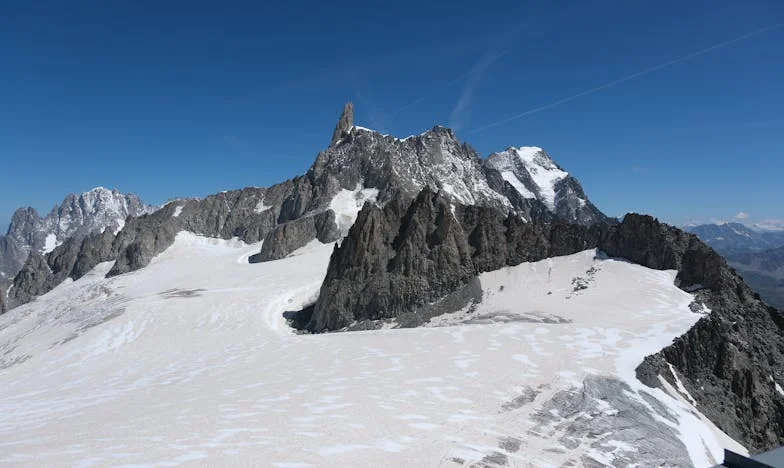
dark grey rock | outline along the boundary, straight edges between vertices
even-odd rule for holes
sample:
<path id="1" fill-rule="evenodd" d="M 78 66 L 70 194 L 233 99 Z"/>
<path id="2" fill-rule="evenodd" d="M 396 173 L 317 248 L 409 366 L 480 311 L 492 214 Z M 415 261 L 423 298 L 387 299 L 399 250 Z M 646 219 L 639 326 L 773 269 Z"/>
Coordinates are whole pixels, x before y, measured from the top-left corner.
<path id="1" fill-rule="evenodd" d="M 30 301 L 36 297 L 50 291 L 56 285 L 54 276 L 44 257 L 37 252 L 32 252 L 28 257 L 22 269 L 17 275 L 14 280 L 13 286 L 8 293 L 8 307 L 12 308 Z"/>
<path id="2" fill-rule="evenodd" d="M 515 453 L 519 451 L 522 445 L 522 441 L 520 439 L 512 437 L 506 437 L 498 441 L 500 442 L 498 447 L 510 453 Z"/>
<path id="3" fill-rule="evenodd" d="M 476 272 L 470 257 L 470 249 L 458 222 L 452 214 L 450 206 L 445 199 L 425 188 L 405 210 L 401 200 L 392 201 L 382 210 L 366 204 L 347 236 L 333 254 L 322 289 L 311 320 L 307 327 L 311 331 L 335 330 L 348 326 L 354 321 L 366 319 L 373 320 L 397 317 L 443 297 L 465 285 L 475 276 Z"/>
<path id="4" fill-rule="evenodd" d="M 541 392 L 540 390 L 537 390 L 529 386 L 523 386 L 523 388 L 520 395 L 509 401 L 502 404 L 501 408 L 505 411 L 511 411 L 522 408 L 524 406 L 530 403 L 532 403 Z"/>
<path id="5" fill-rule="evenodd" d="M 412 203 L 402 196 L 390 201 L 383 209 L 365 205 L 340 247 L 333 253 L 324 283 L 307 329 L 312 332 L 343 329 L 356 321 L 398 319 L 418 325 L 438 314 L 458 310 L 471 302 L 481 301 L 481 292 L 467 287 L 478 273 L 558 255 L 566 255 L 597 246 L 603 231 L 600 227 L 589 228 L 579 225 L 537 225 L 487 207 L 471 206 L 456 206 L 453 210 L 448 198 L 425 188 Z"/>
<path id="6" fill-rule="evenodd" d="M 249 261 L 253 263 L 275 260 L 283 258 L 299 248 L 303 247 L 315 238 L 324 243 L 334 242 L 341 237 L 335 222 L 335 213 L 331 210 L 327 210 L 318 214 L 307 216 L 279 225 L 268 233 L 263 242 L 260 254 L 252 256 Z"/>
<path id="7" fill-rule="evenodd" d="M 353 114 L 354 110 L 351 102 L 346 103 L 333 133 L 330 146 L 334 146 L 339 141 L 349 135 L 353 126 Z"/>

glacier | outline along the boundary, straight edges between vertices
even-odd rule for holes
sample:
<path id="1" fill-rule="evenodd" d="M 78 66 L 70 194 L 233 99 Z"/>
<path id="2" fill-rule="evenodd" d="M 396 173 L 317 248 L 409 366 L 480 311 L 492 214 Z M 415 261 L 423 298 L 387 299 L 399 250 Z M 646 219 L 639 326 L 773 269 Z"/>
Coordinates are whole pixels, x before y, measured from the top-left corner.
<path id="1" fill-rule="evenodd" d="M 634 369 L 645 355 L 655 352 L 691 327 L 702 316 L 688 309 L 695 296 L 674 286 L 675 271 L 656 271 L 591 250 L 481 274 L 483 301 L 463 311 L 434 319 L 428 327 L 298 336 L 287 324 L 286 315 L 315 301 L 334 245 L 314 241 L 282 260 L 249 265 L 247 258 L 261 247 L 234 239 L 218 240 L 180 231 L 174 243 L 143 269 L 106 279 L 111 263 L 103 263 L 77 281 L 66 281 L 47 294 L 0 317 L 0 462 L 23 466 L 60 465 L 94 466 L 263 465 L 274 466 L 499 466 L 558 466 L 564 463 L 706 465 L 720 461 L 722 447 L 745 450 L 713 426 L 679 390 L 664 384 L 664 390 L 645 387 L 635 378 Z M 334 202 L 352 208 L 362 199 L 373 199 L 359 187 Z"/>

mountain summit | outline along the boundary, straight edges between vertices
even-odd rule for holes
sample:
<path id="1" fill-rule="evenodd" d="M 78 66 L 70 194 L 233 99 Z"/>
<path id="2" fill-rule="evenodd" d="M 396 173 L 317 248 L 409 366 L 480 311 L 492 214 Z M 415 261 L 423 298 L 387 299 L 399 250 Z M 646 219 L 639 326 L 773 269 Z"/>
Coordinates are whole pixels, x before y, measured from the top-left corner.
<path id="1" fill-rule="evenodd" d="M 154 207 L 146 206 L 138 196 L 100 187 L 97 187 L 81 194 L 68 194 L 60 205 L 54 207 L 48 215 L 42 218 L 35 209 L 28 207 L 19 209 L 14 213 L 6 235 L 0 237 L 0 276 L 10 280 L 18 273 L 31 251 L 46 255 L 68 239 L 74 237 L 83 237 L 92 232 L 110 229 L 115 233 L 121 230 L 128 216 L 138 216 L 152 211 Z"/>
<path id="2" fill-rule="evenodd" d="M 168 248 L 180 231 L 227 239 L 237 237 L 247 242 L 264 241 L 261 251 L 251 261 L 266 261 L 281 258 L 315 239 L 325 243 L 344 237 L 365 202 L 383 206 L 393 199 L 411 201 L 424 189 L 439 193 L 447 204 L 488 207 L 518 218 L 523 222 L 548 223 L 556 222 L 586 225 L 609 221 L 587 198 L 579 183 L 539 148 L 521 147 L 481 158 L 471 146 L 458 140 L 452 129 L 437 126 L 418 135 L 398 138 L 353 124 L 354 106 L 347 102 L 336 125 L 330 146 L 319 153 L 306 174 L 267 188 L 253 188 L 219 193 L 201 200 L 178 200 L 147 216 L 131 217 L 124 227 L 116 223 L 117 231 L 77 239 L 57 247 L 64 237 L 57 232 L 38 228 L 22 229 L 22 233 L 35 232 L 32 250 L 36 255 L 16 278 L 9 299 L 11 307 L 22 304 L 49 290 L 68 277 L 76 279 L 101 262 L 116 262 L 109 274 L 116 275 L 142 268 L 156 255 Z M 113 199 L 97 206 L 135 207 L 128 214 L 147 213 L 140 201 Z M 21 213 L 19 226 L 38 226 L 37 214 Z M 83 200 L 104 200 L 106 192 L 102 189 L 82 196 Z M 95 205 L 75 202 L 68 197 L 64 206 Z M 67 218 L 86 221 L 90 217 L 74 215 Z M 112 216 L 96 216 L 105 225 Z M 126 214 L 115 208 L 106 212 Z"/>
<path id="3" fill-rule="evenodd" d="M 330 146 L 333 146 L 350 132 L 353 126 L 353 103 L 349 102 L 345 104 L 345 105 L 342 113 L 334 130 Z"/>

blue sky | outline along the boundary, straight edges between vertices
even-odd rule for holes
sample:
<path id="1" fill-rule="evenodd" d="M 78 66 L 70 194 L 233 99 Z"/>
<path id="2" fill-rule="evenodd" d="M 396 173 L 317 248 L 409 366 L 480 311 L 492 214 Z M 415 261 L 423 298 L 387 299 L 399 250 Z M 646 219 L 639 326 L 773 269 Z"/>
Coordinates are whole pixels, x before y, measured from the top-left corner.
<path id="1" fill-rule="evenodd" d="M 357 124 L 406 137 L 438 124 L 456 127 L 457 135 L 484 155 L 510 146 L 539 145 L 582 182 L 589 197 L 606 213 L 645 212 L 677 224 L 749 214 L 745 221 L 784 217 L 781 177 L 784 167 L 784 3 L 777 1 L 727 1 L 482 2 L 481 8 L 422 2 L 344 2 L 338 7 L 319 2 L 120 2 L 11 2 L 0 7 L 0 224 L 4 227 L 17 207 L 30 205 L 45 213 L 68 193 L 84 191 L 98 185 L 133 192 L 152 204 L 179 196 L 201 196 L 231 188 L 269 185 L 305 172 L 329 138 L 344 101 L 355 102 Z"/>

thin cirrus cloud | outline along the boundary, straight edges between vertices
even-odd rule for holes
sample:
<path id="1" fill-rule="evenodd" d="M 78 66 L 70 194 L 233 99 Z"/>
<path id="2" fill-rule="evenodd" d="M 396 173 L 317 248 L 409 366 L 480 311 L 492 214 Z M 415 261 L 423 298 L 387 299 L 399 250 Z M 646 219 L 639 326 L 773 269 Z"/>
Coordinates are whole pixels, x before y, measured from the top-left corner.
<path id="1" fill-rule="evenodd" d="M 478 133 L 497 126 L 543 111 L 556 107 L 582 97 L 588 96 L 615 86 L 650 74 L 655 72 L 699 57 L 709 53 L 779 28 L 784 25 L 784 22 L 779 22 L 753 31 L 737 37 L 724 41 L 675 59 L 662 63 L 656 65 L 627 76 L 614 80 L 584 91 L 529 110 L 485 125 L 475 129 L 472 133 Z"/>
<path id="2" fill-rule="evenodd" d="M 468 73 L 466 81 L 461 91 L 458 99 L 450 115 L 450 127 L 457 130 L 463 125 L 466 115 L 465 115 L 471 104 L 475 93 L 478 87 L 488 70 L 503 54 L 501 47 L 496 46 L 487 50 L 474 65 Z"/>
<path id="3" fill-rule="evenodd" d="M 369 91 L 362 87 L 357 77 L 352 80 L 352 90 L 358 102 L 368 110 L 368 118 L 373 129 L 382 133 L 388 133 L 389 125 L 391 119 L 389 114 L 380 106 Z"/>

